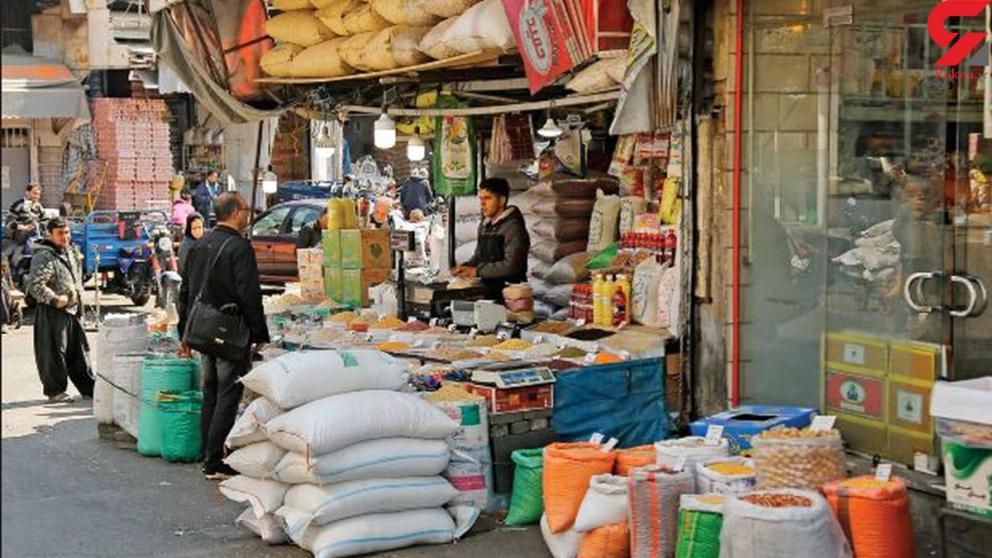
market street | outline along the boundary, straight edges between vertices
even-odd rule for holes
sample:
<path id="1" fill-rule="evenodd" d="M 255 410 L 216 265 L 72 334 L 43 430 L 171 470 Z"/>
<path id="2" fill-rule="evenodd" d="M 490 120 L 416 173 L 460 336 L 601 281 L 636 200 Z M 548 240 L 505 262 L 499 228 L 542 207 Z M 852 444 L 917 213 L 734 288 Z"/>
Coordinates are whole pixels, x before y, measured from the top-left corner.
<path id="1" fill-rule="evenodd" d="M 113 442 L 99 439 L 90 401 L 77 401 L 70 405 L 47 405 L 43 400 L 33 357 L 32 330 L 29 325 L 2 336 L 2 501 L 2 556 L 21 558 L 68 556 L 76 558 L 142 557 L 304 557 L 310 554 L 293 545 L 270 547 L 233 522 L 243 507 L 220 496 L 215 483 L 204 480 L 197 465 L 174 464 L 142 456 L 132 450 L 115 448 Z M 495 556 L 536 557 L 546 556 L 537 527 L 504 529 L 475 534 L 454 545 L 416 547 L 384 554 L 398 557 Z M 482 521 L 478 527 L 484 529 L 493 522 Z"/>

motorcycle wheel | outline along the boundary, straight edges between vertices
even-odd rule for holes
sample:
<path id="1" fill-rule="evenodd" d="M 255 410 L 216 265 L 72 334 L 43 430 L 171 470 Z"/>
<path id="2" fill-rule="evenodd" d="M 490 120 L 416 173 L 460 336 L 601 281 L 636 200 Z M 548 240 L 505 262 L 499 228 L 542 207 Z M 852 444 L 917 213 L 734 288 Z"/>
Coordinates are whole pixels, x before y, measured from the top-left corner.
<path id="1" fill-rule="evenodd" d="M 134 305 L 139 306 L 145 306 L 151 298 L 152 290 L 152 284 L 145 266 L 139 265 L 135 265 L 130 268 L 127 275 L 127 286 L 130 293 L 129 297 Z"/>

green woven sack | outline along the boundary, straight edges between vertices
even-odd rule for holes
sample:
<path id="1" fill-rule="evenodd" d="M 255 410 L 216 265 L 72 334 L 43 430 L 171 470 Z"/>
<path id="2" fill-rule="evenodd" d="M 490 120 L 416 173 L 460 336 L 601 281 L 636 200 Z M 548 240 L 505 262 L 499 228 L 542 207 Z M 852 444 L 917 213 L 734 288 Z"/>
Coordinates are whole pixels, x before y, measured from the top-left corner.
<path id="1" fill-rule="evenodd" d="M 678 516 L 678 538 L 676 558 L 719 558 L 720 552 L 720 536 L 723 520 L 722 514 L 706 511 L 680 509 Z"/>
<path id="2" fill-rule="evenodd" d="M 201 454 L 201 437 L 200 422 L 202 403 L 202 394 L 198 389 L 179 393 L 159 392 L 157 399 L 159 404 L 161 432 L 161 456 L 169 462 L 196 462 Z"/>
<path id="3" fill-rule="evenodd" d="M 198 374 L 198 365 L 196 360 L 171 356 L 145 357 L 142 365 L 141 376 L 140 405 L 138 421 L 138 438 L 137 449 L 140 454 L 157 457 L 161 455 L 161 424 L 159 403 L 156 399 L 159 392 L 184 392 L 193 389 L 195 379 Z"/>
<path id="4" fill-rule="evenodd" d="M 512 491 L 508 513 L 505 520 L 505 525 L 522 525 L 538 523 L 543 512 L 543 448 L 523 449 L 512 451 L 511 458 L 515 464 Z"/>

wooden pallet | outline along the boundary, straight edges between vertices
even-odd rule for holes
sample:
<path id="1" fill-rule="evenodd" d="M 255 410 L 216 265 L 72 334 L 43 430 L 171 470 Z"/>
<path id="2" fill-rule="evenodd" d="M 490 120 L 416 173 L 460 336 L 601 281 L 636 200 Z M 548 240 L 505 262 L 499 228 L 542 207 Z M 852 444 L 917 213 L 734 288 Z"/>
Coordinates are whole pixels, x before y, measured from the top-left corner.
<path id="1" fill-rule="evenodd" d="M 498 51 L 477 51 L 472 53 L 465 54 L 442 60 L 437 60 L 421 64 L 388 70 L 325 78 L 278 78 L 272 77 L 255 79 L 255 83 L 270 84 L 317 84 L 358 80 L 364 80 L 388 76 L 431 71 L 436 70 L 474 66 L 484 63 L 497 60 L 502 53 Z"/>

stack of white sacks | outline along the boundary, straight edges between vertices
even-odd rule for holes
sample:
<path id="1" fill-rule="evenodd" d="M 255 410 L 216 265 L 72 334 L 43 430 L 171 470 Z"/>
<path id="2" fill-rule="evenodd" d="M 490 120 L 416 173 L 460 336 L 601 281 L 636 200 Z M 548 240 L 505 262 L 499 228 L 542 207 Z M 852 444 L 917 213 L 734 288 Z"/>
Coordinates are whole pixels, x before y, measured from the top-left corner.
<path id="1" fill-rule="evenodd" d="M 376 350 L 290 352 L 258 366 L 241 380 L 249 390 L 262 395 L 249 405 L 233 427 L 226 444 L 235 449 L 225 461 L 241 474 L 220 484 L 220 491 L 229 499 L 250 505 L 237 521 L 273 545 L 290 540 L 319 558 L 328 558 L 376 552 L 418 544 L 439 544 L 453 541 L 470 528 L 479 511 L 462 506 L 443 507 L 459 494 L 441 474 L 449 466 L 450 450 L 447 440 L 459 426 L 441 410 L 414 394 L 401 392 L 407 384 L 407 365 Z"/>
<path id="2" fill-rule="evenodd" d="M 133 436 L 137 434 L 136 412 L 131 409 L 137 406 L 133 403 L 140 390 L 140 378 L 136 381 L 130 373 L 126 378 L 116 367 L 115 360 L 125 355 L 138 354 L 147 351 L 149 344 L 147 328 L 144 314 L 109 314 L 104 319 L 97 337 L 95 362 L 94 415 L 99 424 L 116 424 Z"/>

